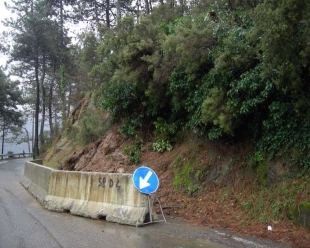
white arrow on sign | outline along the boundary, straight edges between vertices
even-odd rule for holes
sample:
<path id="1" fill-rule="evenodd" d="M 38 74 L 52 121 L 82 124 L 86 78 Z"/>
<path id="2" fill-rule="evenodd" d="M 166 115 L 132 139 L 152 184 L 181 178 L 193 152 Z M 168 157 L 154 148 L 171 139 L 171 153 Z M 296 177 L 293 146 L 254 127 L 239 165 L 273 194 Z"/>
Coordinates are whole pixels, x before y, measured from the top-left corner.
<path id="1" fill-rule="evenodd" d="M 150 178 L 152 174 L 151 170 L 150 172 L 149 170 L 148 172 L 144 179 L 140 177 L 139 185 L 140 189 L 146 188 L 146 187 L 150 186 L 150 182 L 149 184 L 148 181 Z"/>

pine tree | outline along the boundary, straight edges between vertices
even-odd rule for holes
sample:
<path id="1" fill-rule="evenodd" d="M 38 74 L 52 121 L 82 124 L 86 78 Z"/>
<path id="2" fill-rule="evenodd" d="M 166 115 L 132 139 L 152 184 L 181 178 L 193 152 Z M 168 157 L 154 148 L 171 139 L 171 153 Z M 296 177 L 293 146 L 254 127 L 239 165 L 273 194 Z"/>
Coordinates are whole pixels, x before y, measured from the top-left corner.
<path id="1" fill-rule="evenodd" d="M 5 137 L 8 132 L 15 127 L 21 127 L 23 124 L 22 115 L 21 111 L 19 111 L 17 106 L 23 103 L 21 96 L 21 91 L 18 90 L 18 82 L 11 82 L 4 73 L 0 67 L 0 122 L 2 141 L 2 147 L 1 154 L 3 154 L 4 148 L 4 143 Z"/>

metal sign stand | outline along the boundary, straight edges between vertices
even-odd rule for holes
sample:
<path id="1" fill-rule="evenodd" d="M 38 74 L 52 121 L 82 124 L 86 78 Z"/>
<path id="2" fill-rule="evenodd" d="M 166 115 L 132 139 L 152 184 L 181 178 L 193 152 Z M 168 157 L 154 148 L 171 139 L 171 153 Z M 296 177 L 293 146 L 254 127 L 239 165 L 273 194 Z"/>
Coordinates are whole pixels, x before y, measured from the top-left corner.
<path id="1" fill-rule="evenodd" d="M 140 166 L 142 167 L 137 168 L 133 174 L 132 180 L 134 185 L 138 190 L 139 191 L 144 194 L 147 195 L 148 199 L 148 212 L 150 221 L 139 224 L 139 219 L 137 219 L 136 226 L 136 227 L 142 225 L 158 222 L 164 221 L 167 223 L 162 209 L 161 204 L 156 194 L 154 194 L 153 200 L 149 195 L 153 193 L 158 189 L 159 185 L 159 180 L 155 172 L 151 169 L 145 166 Z M 157 203 L 158 201 L 163 220 L 159 220 L 155 221 L 153 219 L 153 209 L 155 201 Z M 140 197 L 139 200 L 138 204 L 139 208 L 138 213 L 140 217 Z"/>
<path id="2" fill-rule="evenodd" d="M 141 225 L 151 224 L 152 223 L 163 222 L 167 223 L 167 222 L 164 215 L 160 200 L 159 199 L 157 196 L 157 195 L 154 194 L 154 198 L 152 199 L 150 195 L 147 195 L 148 199 L 148 208 L 150 221 L 140 224 Z M 158 221 L 153 220 L 152 214 L 153 216 L 153 211 L 154 203 L 155 203 L 158 202 L 160 208 L 161 214 L 163 218 L 162 220 L 156 220 Z M 138 225 L 138 221 L 137 219 L 137 223 L 136 228 Z"/>

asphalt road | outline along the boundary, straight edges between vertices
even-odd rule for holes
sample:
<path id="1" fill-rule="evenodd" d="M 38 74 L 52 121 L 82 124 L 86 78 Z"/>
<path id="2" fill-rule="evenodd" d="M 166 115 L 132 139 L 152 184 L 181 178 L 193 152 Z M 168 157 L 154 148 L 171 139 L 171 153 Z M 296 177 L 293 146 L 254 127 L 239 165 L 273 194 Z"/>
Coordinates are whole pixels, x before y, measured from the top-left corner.
<path id="1" fill-rule="evenodd" d="M 69 213 L 60 213 L 48 211 L 37 202 L 19 182 L 23 174 L 24 165 L 27 159 L 17 159 L 6 161 L 0 161 L 0 248 L 47 248 L 51 247 L 78 248 L 82 247 L 101 248 L 185 248 L 207 247 L 210 248 L 245 247 L 281 247 L 274 244 L 250 239 L 246 239 L 229 234 L 203 228 L 189 224 L 180 220 L 175 220 L 167 219 L 168 223 L 161 222 L 140 227 L 134 227 L 112 223 L 102 220 L 95 220 L 74 216 Z"/>

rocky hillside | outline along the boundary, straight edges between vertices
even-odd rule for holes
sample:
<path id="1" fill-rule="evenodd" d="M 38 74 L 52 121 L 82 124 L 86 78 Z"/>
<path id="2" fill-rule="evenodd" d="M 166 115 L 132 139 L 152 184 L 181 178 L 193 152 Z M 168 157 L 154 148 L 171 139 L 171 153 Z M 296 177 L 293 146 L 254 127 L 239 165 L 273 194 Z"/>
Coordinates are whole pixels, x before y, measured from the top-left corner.
<path id="1" fill-rule="evenodd" d="M 44 164 L 58 169 L 81 171 L 91 171 L 115 173 L 133 173 L 136 168 L 142 165 L 152 168 L 158 174 L 160 185 L 157 194 L 163 206 L 165 214 L 172 218 L 181 217 L 208 227 L 227 230 L 236 233 L 254 236 L 279 242 L 296 247 L 308 247 L 310 240 L 310 232 L 306 229 L 292 225 L 292 217 L 288 215 L 287 198 L 291 201 L 303 202 L 309 198 L 310 183 L 308 179 L 300 180 L 282 179 L 290 175 L 289 167 L 282 161 L 265 162 L 253 154 L 253 150 L 250 142 L 245 140 L 237 144 L 231 145 L 224 142 L 211 142 L 199 137 L 193 133 L 184 134 L 170 152 L 154 152 L 152 146 L 154 141 L 151 135 L 143 133 L 139 135 L 139 152 L 134 148 L 138 138 L 129 138 L 120 133 L 118 124 L 110 125 L 103 135 L 86 146 L 78 144 L 72 135 L 72 127 L 78 128 L 84 115 L 90 110 L 95 111 L 88 98 L 83 101 L 72 113 L 68 121 L 66 130 L 58 138 L 46 155 Z M 100 126 L 109 123 L 109 116 L 100 111 Z M 268 225 L 273 226 L 273 231 L 266 230 Z"/>

